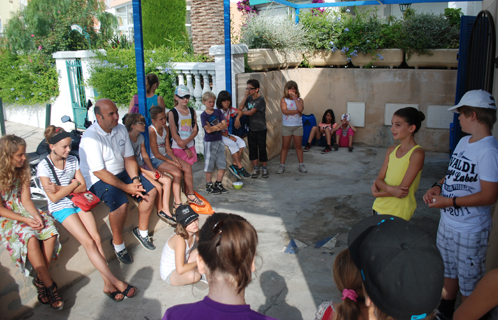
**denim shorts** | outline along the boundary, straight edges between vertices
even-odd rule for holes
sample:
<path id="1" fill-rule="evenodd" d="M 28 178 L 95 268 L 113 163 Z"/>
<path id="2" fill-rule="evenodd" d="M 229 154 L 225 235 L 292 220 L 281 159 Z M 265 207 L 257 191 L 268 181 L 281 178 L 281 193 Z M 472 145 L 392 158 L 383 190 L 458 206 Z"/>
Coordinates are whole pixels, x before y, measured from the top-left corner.
<path id="1" fill-rule="evenodd" d="M 165 162 L 165 161 L 155 158 L 152 158 L 150 159 L 152 164 L 155 170 L 156 169 L 161 165 L 161 164 Z"/>
<path id="2" fill-rule="evenodd" d="M 120 189 L 110 185 L 102 181 L 97 181 L 89 190 L 99 197 L 110 209 L 110 213 L 116 210 L 124 204 L 129 202 L 125 192 Z M 142 181 L 143 188 L 144 188 L 148 194 L 155 187 L 140 173 L 139 175 Z M 131 184 L 132 181 L 125 169 L 124 171 L 116 175 L 116 177 L 126 184 Z M 140 197 L 136 200 L 139 202 L 143 199 Z"/>
<path id="3" fill-rule="evenodd" d="M 81 209 L 77 207 L 73 207 L 75 208 L 65 208 L 55 212 L 52 212 L 51 214 L 58 222 L 62 224 L 64 220 L 68 217 L 73 214 L 76 214 L 81 211 Z"/>

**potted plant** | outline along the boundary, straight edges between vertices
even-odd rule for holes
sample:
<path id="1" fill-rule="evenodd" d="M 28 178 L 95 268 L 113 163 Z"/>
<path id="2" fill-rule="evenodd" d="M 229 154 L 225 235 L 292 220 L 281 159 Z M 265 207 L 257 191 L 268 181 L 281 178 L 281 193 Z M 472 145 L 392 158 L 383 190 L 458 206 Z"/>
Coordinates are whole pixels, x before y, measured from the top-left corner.
<path id="1" fill-rule="evenodd" d="M 306 46 L 308 36 L 302 24 L 296 24 L 289 17 L 277 18 L 265 12 L 258 15 L 254 14 L 248 15 L 246 23 L 241 30 L 242 42 L 248 45 L 249 49 L 248 56 L 248 63 L 251 68 L 256 71 L 278 68 L 297 67 L 303 61 L 303 57 L 302 53 Z"/>
<path id="2" fill-rule="evenodd" d="M 406 63 L 412 67 L 437 67 L 458 68 L 458 63 L 457 58 L 459 42 L 459 19 L 455 23 L 454 15 L 460 16 L 460 9 L 451 9 L 445 13 L 446 15 L 439 15 L 424 13 L 416 13 L 411 9 L 405 13 L 405 19 L 403 25 L 403 31 L 404 37 L 401 43 L 406 55 Z"/>
<path id="3" fill-rule="evenodd" d="M 376 66 L 384 66 L 393 67 L 401 65 L 403 61 L 403 51 L 399 47 L 402 27 L 401 21 L 391 16 L 386 19 L 379 18 L 376 14 L 372 14 L 370 10 L 365 11 L 356 9 L 356 15 L 344 15 L 343 29 L 333 46 L 333 50 L 340 50 L 353 65 L 361 67 Z"/>

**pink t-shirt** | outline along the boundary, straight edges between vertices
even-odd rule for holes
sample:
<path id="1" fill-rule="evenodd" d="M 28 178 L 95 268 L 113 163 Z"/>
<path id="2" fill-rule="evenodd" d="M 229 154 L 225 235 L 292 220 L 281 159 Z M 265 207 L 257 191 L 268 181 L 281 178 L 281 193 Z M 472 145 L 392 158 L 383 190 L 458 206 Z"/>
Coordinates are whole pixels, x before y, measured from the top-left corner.
<path id="1" fill-rule="evenodd" d="M 331 124 L 320 122 L 319 125 L 320 128 L 323 129 L 327 129 L 331 130 L 331 128 L 335 128 L 337 125 L 337 123 Z M 325 134 L 322 135 L 325 136 Z"/>
<path id="2" fill-rule="evenodd" d="M 342 129 L 342 125 L 336 132 L 336 136 L 337 134 L 340 138 L 339 139 L 339 147 L 349 147 L 349 136 L 354 136 L 354 132 L 349 126 L 344 132 Z"/>

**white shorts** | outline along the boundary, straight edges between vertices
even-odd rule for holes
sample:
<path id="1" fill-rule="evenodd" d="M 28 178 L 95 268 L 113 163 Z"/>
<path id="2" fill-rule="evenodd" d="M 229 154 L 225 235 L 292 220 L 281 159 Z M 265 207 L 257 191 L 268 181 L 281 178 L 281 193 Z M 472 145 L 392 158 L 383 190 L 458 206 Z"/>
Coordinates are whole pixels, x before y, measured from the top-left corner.
<path id="1" fill-rule="evenodd" d="M 470 233 L 461 233 L 447 226 L 440 220 L 437 235 L 437 246 L 443 259 L 444 265 L 444 277 L 458 280 L 461 293 L 465 296 L 469 296 L 472 292 L 479 281 L 485 275 L 485 264 L 490 227 L 486 228 L 480 232 Z"/>
<path id="2" fill-rule="evenodd" d="M 244 148 L 247 146 L 246 145 L 245 141 L 241 138 L 235 135 L 231 135 L 231 137 L 235 137 L 236 141 L 231 140 L 229 137 L 227 137 L 223 136 L 222 138 L 224 145 L 228 147 L 230 151 L 231 154 L 233 154 L 237 152 L 242 148 Z"/>

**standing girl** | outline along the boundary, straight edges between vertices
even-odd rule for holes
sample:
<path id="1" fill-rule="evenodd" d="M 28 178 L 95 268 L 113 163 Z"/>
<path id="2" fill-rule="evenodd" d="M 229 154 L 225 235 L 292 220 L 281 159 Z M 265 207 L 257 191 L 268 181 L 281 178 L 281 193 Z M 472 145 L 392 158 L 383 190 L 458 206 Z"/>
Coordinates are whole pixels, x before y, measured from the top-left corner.
<path id="1" fill-rule="evenodd" d="M 200 273 L 206 276 L 209 286 L 209 293 L 203 300 L 195 303 L 178 305 L 168 309 L 162 320 L 193 319 L 227 319 L 270 320 L 274 319 L 251 310 L 245 301 L 245 289 L 251 281 L 252 274 L 255 270 L 255 258 L 258 239 L 256 230 L 249 222 L 239 215 L 222 213 L 215 213 L 206 220 L 200 231 L 198 249 L 197 265 Z"/>
<path id="2" fill-rule="evenodd" d="M 312 127 L 308 140 L 305 147 L 303 151 L 308 152 L 311 147 L 311 142 L 315 139 L 317 140 L 317 144 L 322 146 L 326 144 L 326 148 L 320 153 L 324 154 L 330 152 L 332 143 L 333 131 L 338 125 L 335 121 L 335 117 L 334 113 L 332 109 L 327 109 L 323 115 L 321 121 L 318 126 Z"/>
<path id="3" fill-rule="evenodd" d="M 159 80 L 157 75 L 153 73 L 146 74 L 146 91 L 147 113 L 146 111 L 148 123 L 150 123 L 150 110 L 152 106 L 160 106 L 166 109 L 163 97 L 156 95 L 155 93 L 159 85 Z M 129 107 L 128 113 L 139 113 L 138 100 L 138 95 L 134 95 L 134 96 L 130 102 Z"/>
<path id="4" fill-rule="evenodd" d="M 176 223 L 170 211 L 170 198 L 172 179 L 168 176 L 162 174 L 158 171 L 154 169 L 145 147 L 145 141 L 144 136 L 140 133 L 145 132 L 146 124 L 145 119 L 141 114 L 135 113 L 128 113 L 123 118 L 123 122 L 129 132 L 129 136 L 131 141 L 137 163 L 139 166 L 142 173 L 154 186 L 157 190 L 156 202 L 157 214 L 160 218 L 169 223 Z"/>
<path id="5" fill-rule="evenodd" d="M 385 159 L 378 176 L 371 187 L 372 195 L 377 198 L 373 205 L 373 210 L 374 214 L 388 214 L 400 217 L 406 220 L 410 220 L 416 208 L 415 192 L 418 188 L 422 169 L 424 164 L 425 154 L 424 150 L 415 142 L 414 135 L 420 129 L 421 123 L 425 118 L 423 113 L 412 107 L 408 107 L 397 110 L 392 117 L 392 124 L 391 131 L 395 140 L 399 140 L 402 142 L 397 146 L 392 146 L 388 148 Z"/>
<path id="6" fill-rule="evenodd" d="M 314 320 L 361 320 L 376 319 L 372 314 L 369 319 L 369 312 L 373 314 L 365 304 L 365 296 L 363 292 L 363 282 L 360 272 L 352 259 L 348 248 L 339 253 L 334 262 L 333 267 L 333 274 L 334 282 L 337 288 L 342 294 L 342 302 L 336 303 L 332 301 L 328 301 L 321 304 L 315 316 Z"/>
<path id="7" fill-rule="evenodd" d="M 282 147 L 280 155 L 280 166 L 276 173 L 281 174 L 285 172 L 285 163 L 291 140 L 293 139 L 299 164 L 298 170 L 303 173 L 307 172 L 303 162 L 303 152 L 302 143 L 303 129 L 301 117 L 304 109 L 304 101 L 300 97 L 298 87 L 296 82 L 291 80 L 284 85 L 284 96 L 281 100 L 280 105 L 283 116 L 282 125 L 283 123 L 282 132 Z"/>
<path id="8" fill-rule="evenodd" d="M 162 252 L 160 264 L 160 275 L 163 280 L 174 286 L 180 286 L 195 283 L 201 280 L 201 275 L 197 269 L 197 249 L 193 250 L 198 238 L 199 226 L 198 214 L 188 205 L 182 205 L 175 210 L 177 223 L 174 234 L 167 241 Z"/>
<path id="9" fill-rule="evenodd" d="M 229 171 L 239 179 L 252 177 L 251 176 L 242 165 L 241 160 L 243 154 L 243 150 L 246 146 L 245 141 L 240 137 L 229 133 L 228 129 L 222 130 L 222 139 L 224 144 L 228 147 L 233 158 L 233 164 L 229 166 Z M 241 121 L 235 118 L 239 111 L 232 107 L 232 99 L 231 95 L 228 91 L 224 90 L 218 94 L 216 102 L 217 108 L 221 110 L 227 122 L 227 126 L 230 127 L 230 121 Z M 240 126 L 239 122 L 238 126 Z"/>
<path id="10" fill-rule="evenodd" d="M 61 128 L 50 125 L 45 131 L 45 137 L 51 151 L 47 158 L 38 163 L 37 170 L 38 176 L 46 192 L 48 199 L 49 210 L 54 218 L 62 224 L 76 239 L 84 248 L 91 262 L 101 274 L 104 281 L 104 293 L 115 301 L 122 301 L 125 296 L 131 298 L 136 294 L 136 288 L 117 279 L 110 270 L 107 264 L 95 220 L 91 211 L 86 212 L 75 206 L 67 196 L 72 192 L 79 193 L 87 191 L 86 184 L 79 168 L 78 159 L 70 154 L 72 142 L 70 135 Z M 55 172 L 57 179 L 53 176 Z M 60 186 L 56 184 L 60 181 Z"/>
<path id="11" fill-rule="evenodd" d="M 175 156 L 178 158 L 183 160 L 192 165 L 197 161 L 197 154 L 195 149 L 194 140 L 198 133 L 198 127 L 196 123 L 196 114 L 193 108 L 188 107 L 188 103 L 190 98 L 190 91 L 185 85 L 179 85 L 175 90 L 175 95 L 174 108 L 168 114 L 168 120 L 170 132 L 172 139 L 172 143 L 171 147 Z"/>
<path id="12" fill-rule="evenodd" d="M 191 165 L 183 159 L 177 157 L 169 146 L 168 128 L 166 126 L 166 116 L 165 111 L 162 107 L 156 106 L 151 108 L 151 116 L 152 124 L 149 128 L 149 139 L 151 154 L 151 163 L 153 167 L 161 172 L 167 172 L 173 176 L 173 182 L 172 184 L 174 200 L 173 205 L 175 209 L 181 205 L 181 177 L 183 172 L 188 202 L 201 206 L 205 206 L 204 202 L 195 195 L 193 187 L 193 175 Z"/>
<path id="13" fill-rule="evenodd" d="M 49 275 L 48 268 L 52 256 L 58 257 L 60 250 L 59 235 L 52 218 L 45 213 L 36 209 L 31 199 L 30 190 L 30 167 L 25 155 L 26 144 L 23 139 L 14 135 L 5 135 L 0 140 L 0 193 L 2 204 L 0 208 L 0 240 L 10 254 L 13 263 L 15 263 L 21 272 L 28 276 L 30 272 L 25 269 L 27 259 L 36 271 L 38 276 L 32 281 L 38 290 L 38 300 L 43 304 L 49 304 L 53 308 L 59 310 L 63 308 L 64 303 L 56 284 Z"/>

